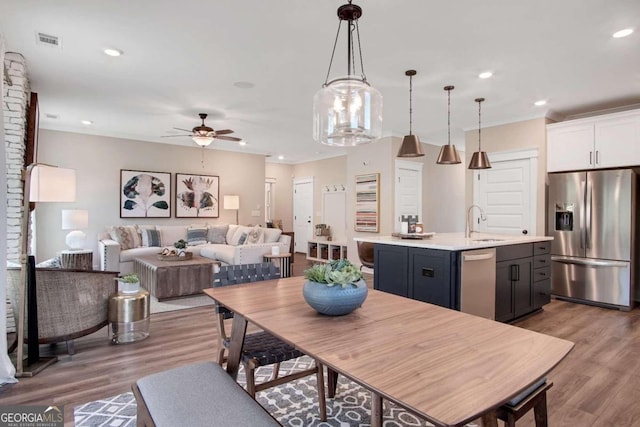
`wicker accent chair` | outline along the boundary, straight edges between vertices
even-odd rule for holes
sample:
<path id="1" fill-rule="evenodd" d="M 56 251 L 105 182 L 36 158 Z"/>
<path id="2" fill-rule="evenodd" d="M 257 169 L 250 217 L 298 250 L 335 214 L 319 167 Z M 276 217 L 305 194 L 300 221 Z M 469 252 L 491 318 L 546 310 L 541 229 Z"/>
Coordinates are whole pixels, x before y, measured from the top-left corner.
<path id="1" fill-rule="evenodd" d="M 323 368 L 321 364 L 316 361 L 314 366 L 282 377 L 278 376 L 281 362 L 297 358 L 305 355 L 294 347 L 265 331 L 246 334 L 243 347 L 241 360 L 246 372 L 247 391 L 254 399 L 256 392 L 307 376 L 315 374 L 317 378 L 320 416 L 322 421 L 326 421 L 326 403 Z M 223 266 L 214 276 L 214 287 L 225 286 L 276 279 L 280 278 L 280 270 L 272 263 L 263 263 Z M 217 315 L 218 334 L 220 338 L 218 358 L 218 362 L 221 366 L 226 359 L 225 353 L 229 350 L 231 342 L 230 338 L 225 329 L 224 320 L 234 317 L 232 312 L 216 302 L 215 307 Z M 274 365 L 272 378 L 256 385 L 255 379 L 255 371 L 259 366 Z"/>
<path id="2" fill-rule="evenodd" d="M 110 295 L 117 292 L 116 272 L 73 270 L 36 268 L 36 289 L 38 309 L 38 344 L 51 344 L 66 341 L 68 353 L 72 356 L 75 352 L 73 340 L 99 330 L 108 324 L 108 303 Z M 20 281 L 20 268 L 7 268 L 7 289 L 17 324 Z"/>

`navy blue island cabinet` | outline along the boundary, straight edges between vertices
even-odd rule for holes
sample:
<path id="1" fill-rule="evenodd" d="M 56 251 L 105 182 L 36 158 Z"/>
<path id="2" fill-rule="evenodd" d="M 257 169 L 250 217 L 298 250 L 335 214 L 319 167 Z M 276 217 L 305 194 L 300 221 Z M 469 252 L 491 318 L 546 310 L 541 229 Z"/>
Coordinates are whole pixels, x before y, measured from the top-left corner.
<path id="1" fill-rule="evenodd" d="M 395 245 L 377 244 L 374 247 L 374 289 L 449 308 L 459 310 L 459 260 L 460 252 L 456 251 L 439 250 Z"/>
<path id="2" fill-rule="evenodd" d="M 460 294 L 461 290 L 460 263 L 463 250 L 459 251 L 376 243 L 374 247 L 374 289 L 460 311 Z M 503 322 L 510 322 L 540 310 L 546 304 L 550 302 L 550 241 L 500 246 L 496 247 L 495 320 Z"/>

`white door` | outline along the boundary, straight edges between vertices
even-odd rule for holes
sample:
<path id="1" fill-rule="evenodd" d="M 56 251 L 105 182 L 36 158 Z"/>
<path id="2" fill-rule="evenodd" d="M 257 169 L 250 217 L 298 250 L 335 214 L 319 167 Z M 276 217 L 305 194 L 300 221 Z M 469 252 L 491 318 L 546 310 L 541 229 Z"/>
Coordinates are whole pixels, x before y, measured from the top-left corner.
<path id="1" fill-rule="evenodd" d="M 312 221 L 313 209 L 313 178 L 304 178 L 300 179 L 295 179 L 293 184 L 294 196 L 293 206 L 294 210 L 294 231 L 295 235 L 294 244 L 294 251 L 306 253 L 308 240 L 312 238 L 313 232 L 313 225 Z"/>
<path id="2" fill-rule="evenodd" d="M 423 163 L 400 160 L 396 160 L 395 167 L 396 182 L 395 189 L 395 212 L 394 231 L 400 231 L 400 224 L 402 215 L 417 215 L 420 222 L 424 222 L 422 215 L 422 171 Z"/>
<path id="3" fill-rule="evenodd" d="M 511 234 L 520 235 L 524 234 L 535 235 L 535 208 L 536 204 L 535 177 L 535 158 L 520 158 L 499 160 L 499 155 L 497 160 L 490 158 L 492 168 L 474 171 L 474 203 L 480 206 L 486 214 L 486 221 L 481 221 L 477 208 L 473 210 L 473 221 L 472 228 L 476 231 L 491 233 Z"/>

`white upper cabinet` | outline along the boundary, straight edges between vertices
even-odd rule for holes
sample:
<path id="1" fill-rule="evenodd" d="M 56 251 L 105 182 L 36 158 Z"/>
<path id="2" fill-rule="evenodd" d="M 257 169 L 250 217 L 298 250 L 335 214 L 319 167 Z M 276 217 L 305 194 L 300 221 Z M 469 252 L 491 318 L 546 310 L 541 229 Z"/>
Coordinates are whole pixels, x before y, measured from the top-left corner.
<path id="1" fill-rule="evenodd" d="M 632 166 L 640 166 L 640 110 L 633 110 L 624 112 L 581 119 L 547 125 L 547 171 L 552 172 Z"/>

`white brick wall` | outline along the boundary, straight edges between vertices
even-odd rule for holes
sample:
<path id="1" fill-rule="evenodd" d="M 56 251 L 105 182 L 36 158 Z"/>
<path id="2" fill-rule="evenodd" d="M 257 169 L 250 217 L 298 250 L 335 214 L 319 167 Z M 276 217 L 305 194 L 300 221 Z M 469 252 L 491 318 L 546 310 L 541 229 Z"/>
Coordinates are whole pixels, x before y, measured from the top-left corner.
<path id="1" fill-rule="evenodd" d="M 12 82 L 12 86 L 3 85 L 3 108 L 6 154 L 7 182 L 7 237 L 6 241 L 7 253 L 7 261 L 19 262 L 20 248 L 20 226 L 22 215 L 22 190 L 21 173 L 23 166 L 26 142 L 26 120 L 28 101 L 30 97 L 30 91 L 26 67 L 26 61 L 21 54 L 7 52 L 4 59 L 5 65 Z"/>

